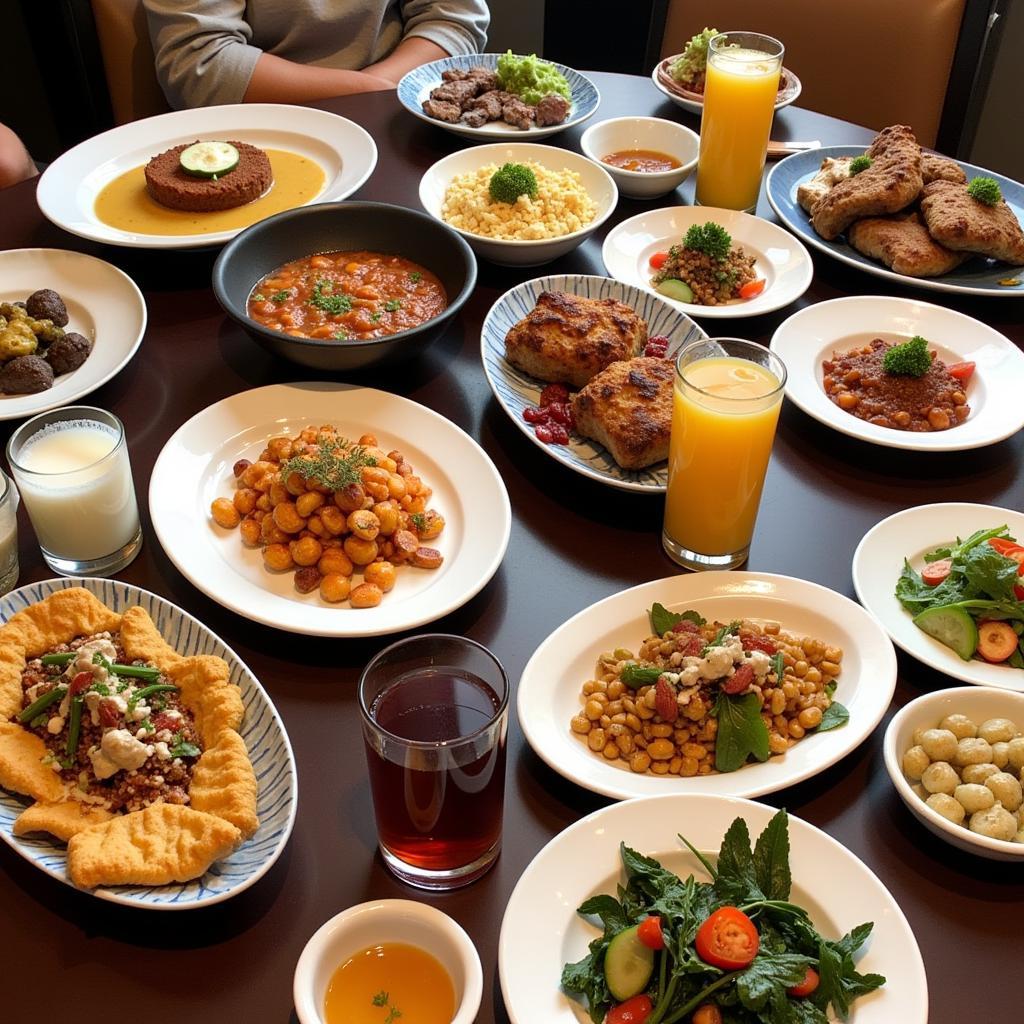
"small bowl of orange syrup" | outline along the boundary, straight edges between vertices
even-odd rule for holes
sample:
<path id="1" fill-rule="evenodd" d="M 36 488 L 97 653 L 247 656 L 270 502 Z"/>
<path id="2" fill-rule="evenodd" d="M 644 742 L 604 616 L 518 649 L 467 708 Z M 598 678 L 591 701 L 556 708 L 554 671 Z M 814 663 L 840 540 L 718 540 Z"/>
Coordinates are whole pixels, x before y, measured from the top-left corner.
<path id="1" fill-rule="evenodd" d="M 432 906 L 409 900 L 385 899 L 353 906 L 330 919 L 310 938 L 297 963 L 292 991 L 300 1024 L 393 1024 L 410 1021 L 420 1024 L 473 1024 L 482 999 L 482 970 L 479 956 L 469 936 L 454 920 Z"/>
<path id="2" fill-rule="evenodd" d="M 634 116 L 608 119 L 594 124 L 583 133 L 580 140 L 581 151 L 591 160 L 600 164 L 611 175 L 623 197 L 646 199 L 664 195 L 680 186 L 696 167 L 699 148 L 699 136 L 690 129 L 676 122 L 661 118 Z"/>

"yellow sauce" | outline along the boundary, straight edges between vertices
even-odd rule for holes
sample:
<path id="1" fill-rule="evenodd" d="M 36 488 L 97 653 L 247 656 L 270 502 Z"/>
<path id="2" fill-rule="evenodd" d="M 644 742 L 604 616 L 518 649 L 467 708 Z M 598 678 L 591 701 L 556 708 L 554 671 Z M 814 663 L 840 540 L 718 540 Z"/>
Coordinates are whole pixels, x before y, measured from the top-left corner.
<path id="1" fill-rule="evenodd" d="M 96 216 L 108 226 L 131 233 L 170 235 L 204 234 L 244 228 L 273 214 L 308 203 L 322 191 L 325 183 L 324 171 L 314 160 L 289 151 L 266 149 L 273 173 L 273 183 L 267 193 L 252 202 L 228 210 L 196 213 L 170 209 L 162 206 L 151 198 L 146 189 L 143 164 L 129 170 L 107 184 L 97 196 L 94 207 Z"/>
<path id="2" fill-rule="evenodd" d="M 445 969 L 436 958 L 418 947 L 399 943 L 386 943 L 360 951 L 339 966 L 332 976 L 325 996 L 324 1017 L 326 1024 L 394 1024 L 399 1020 L 406 1024 L 451 1024 L 456 1009 L 454 987 Z"/>

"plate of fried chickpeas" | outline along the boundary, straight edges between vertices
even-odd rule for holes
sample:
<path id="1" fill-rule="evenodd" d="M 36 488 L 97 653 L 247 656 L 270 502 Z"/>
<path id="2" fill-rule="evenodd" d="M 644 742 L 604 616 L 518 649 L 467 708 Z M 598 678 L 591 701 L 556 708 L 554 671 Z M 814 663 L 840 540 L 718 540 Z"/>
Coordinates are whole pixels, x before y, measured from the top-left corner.
<path id="1" fill-rule="evenodd" d="M 496 571 L 508 543 L 511 518 L 507 492 L 491 460 L 470 437 L 439 414 L 406 399 L 377 390 L 338 384 L 301 383 L 260 388 L 224 399 L 194 416 L 170 438 L 155 465 L 150 486 L 150 510 L 160 543 L 182 573 L 214 600 L 254 621 L 293 632 L 329 636 L 372 636 L 410 628 L 441 618 L 476 594 Z M 472 530 L 467 521 L 468 509 L 474 510 Z"/>

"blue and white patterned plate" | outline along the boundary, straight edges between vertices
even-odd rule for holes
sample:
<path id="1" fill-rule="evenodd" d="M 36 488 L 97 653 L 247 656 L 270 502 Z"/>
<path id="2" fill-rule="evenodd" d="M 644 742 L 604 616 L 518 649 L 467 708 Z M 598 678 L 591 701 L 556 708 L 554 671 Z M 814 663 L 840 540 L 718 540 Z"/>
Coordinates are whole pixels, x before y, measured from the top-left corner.
<path id="1" fill-rule="evenodd" d="M 291 834 L 297 806 L 297 776 L 293 753 L 284 725 L 264 689 L 243 662 L 217 636 L 176 605 L 152 593 L 113 579 L 51 579 L 24 586 L 0 598 L 0 621 L 6 622 L 12 615 L 64 588 L 82 586 L 117 612 L 138 604 L 146 610 L 167 642 L 182 655 L 213 655 L 223 658 L 230 668 L 230 681 L 240 686 L 245 712 L 242 733 L 258 779 L 257 810 L 260 824 L 256 834 L 228 857 L 214 863 L 204 876 L 191 882 L 152 887 L 124 886 L 92 889 L 94 896 L 120 904 L 158 910 L 184 910 L 218 903 L 240 893 L 259 880 L 280 856 Z M 66 871 L 66 847 L 55 840 L 39 835 L 13 836 L 13 822 L 27 804 L 24 800 L 0 790 L 0 838 L 22 857 L 59 881 L 72 886 Z"/>
<path id="2" fill-rule="evenodd" d="M 592 116 L 600 104 L 600 95 L 595 85 L 579 72 L 555 62 L 547 61 L 568 80 L 572 105 L 567 119 L 560 124 L 540 128 L 520 129 L 501 122 L 490 122 L 479 128 L 473 128 L 461 123 L 447 123 L 427 116 L 422 109 L 422 103 L 429 98 L 430 91 L 442 84 L 442 72 L 453 68 L 466 69 L 477 66 L 495 69 L 501 54 L 492 53 L 453 56 L 425 64 L 412 70 L 401 79 L 397 87 L 397 97 L 406 110 L 421 120 L 464 137 L 481 141 L 514 139 L 524 141 L 533 140 L 551 135 L 583 122 Z"/>
<path id="3" fill-rule="evenodd" d="M 811 246 L 845 263 L 877 276 L 903 284 L 936 291 L 1005 297 L 1024 296 L 1024 284 L 1013 287 L 998 284 L 999 280 L 1021 278 L 1020 268 L 978 257 L 970 260 L 951 272 L 936 278 L 915 278 L 895 273 L 885 266 L 861 254 L 840 237 L 827 242 L 815 231 L 806 212 L 797 202 L 797 187 L 814 177 L 826 157 L 836 158 L 863 154 L 866 146 L 826 147 L 794 154 L 777 163 L 768 173 L 765 187 L 768 201 L 779 218 L 791 231 Z M 958 161 L 969 180 L 978 176 L 991 177 L 998 182 L 1004 198 L 1020 222 L 1024 225 L 1024 185 L 978 166 Z"/>
<path id="4" fill-rule="evenodd" d="M 571 433 L 569 445 L 547 445 L 536 437 L 533 426 L 523 419 L 524 408 L 538 404 L 540 393 L 545 384 L 523 373 L 505 359 L 505 338 L 511 327 L 532 311 L 542 291 L 562 291 L 592 299 L 615 299 L 633 308 L 647 323 L 650 336 L 664 335 L 670 339 L 666 358 L 672 358 L 687 343 L 708 336 L 695 322 L 660 298 L 631 285 L 598 276 L 574 275 L 554 275 L 529 280 L 513 288 L 500 297 L 487 314 L 481 331 L 481 352 L 484 369 L 495 397 L 518 428 L 545 453 L 579 474 L 623 490 L 663 494 L 667 484 L 667 463 L 662 462 L 641 470 L 627 470 L 620 468 L 606 449 L 596 442 Z"/>

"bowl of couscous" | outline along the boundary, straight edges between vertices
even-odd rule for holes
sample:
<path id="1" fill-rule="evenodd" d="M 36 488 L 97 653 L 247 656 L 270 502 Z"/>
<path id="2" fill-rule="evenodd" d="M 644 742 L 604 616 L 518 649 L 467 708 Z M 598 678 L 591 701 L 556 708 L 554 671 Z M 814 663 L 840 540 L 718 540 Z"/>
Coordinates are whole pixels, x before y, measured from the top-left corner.
<path id="1" fill-rule="evenodd" d="M 614 181 L 605 169 L 579 154 L 554 147 L 522 143 L 505 143 L 468 148 L 450 155 L 430 167 L 421 180 L 419 192 L 420 202 L 428 213 L 460 234 L 479 256 L 501 265 L 533 266 L 547 263 L 575 249 L 606 220 L 616 206 L 618 192 Z"/>

